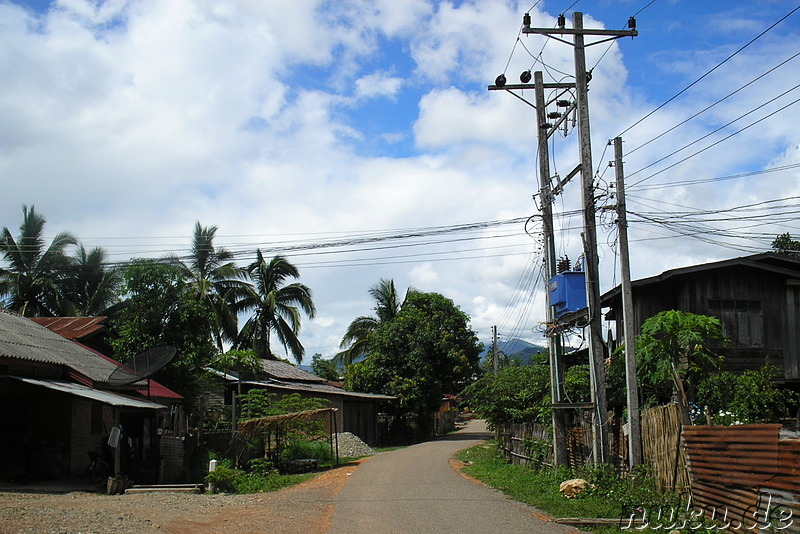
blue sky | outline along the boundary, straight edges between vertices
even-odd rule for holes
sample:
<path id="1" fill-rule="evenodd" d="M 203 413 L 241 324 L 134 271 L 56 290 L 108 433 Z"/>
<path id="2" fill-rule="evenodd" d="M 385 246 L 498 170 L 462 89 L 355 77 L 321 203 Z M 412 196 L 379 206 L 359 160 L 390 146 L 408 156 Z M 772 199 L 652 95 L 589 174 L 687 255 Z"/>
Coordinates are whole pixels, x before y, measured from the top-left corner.
<path id="1" fill-rule="evenodd" d="M 633 277 L 651 276 L 666 269 L 767 250 L 773 237 L 786 231 L 800 236 L 795 208 L 800 191 L 797 87 L 800 77 L 800 10 L 721 63 L 798 6 L 794 0 L 709 1 L 659 0 L 504 1 L 359 0 L 271 2 L 224 0 L 214 2 L 135 0 L 28 2 L 0 0 L 0 205 L 0 226 L 17 230 L 24 205 L 34 205 L 47 219 L 47 234 L 70 230 L 88 246 L 107 247 L 114 260 L 187 252 L 194 223 L 219 226 L 217 244 L 235 252 L 240 263 L 251 261 L 258 246 L 267 254 L 285 253 L 300 267 L 302 279 L 314 291 L 319 317 L 305 323 L 301 337 L 309 354 L 332 355 L 349 321 L 372 310 L 367 289 L 381 278 L 393 278 L 399 287 L 442 292 L 468 313 L 483 340 L 497 324 L 501 337 L 540 340 L 544 309 L 540 243 L 535 222 L 537 179 L 535 112 L 510 94 L 486 90 L 501 71 L 513 82 L 527 68 L 544 69 L 546 79 L 568 79 L 573 68 L 571 47 L 540 37 L 519 35 L 523 14 L 530 10 L 534 26 L 553 27 L 559 13 L 584 12 L 585 26 L 621 29 L 635 13 L 640 36 L 589 48 L 592 142 L 598 197 L 606 203 L 613 177 L 606 141 L 623 132 L 630 197 Z M 573 185 L 557 199 L 559 255 L 580 255 L 579 190 Z M 602 291 L 611 289 L 619 278 L 616 234 L 606 215 L 600 215 Z M 552 173 L 564 175 L 577 163 L 576 133 L 571 130 L 551 143 Z M 501 221 L 457 232 L 452 226 Z M 639 123 L 642 118 L 686 88 L 680 96 Z M 396 236 L 390 241 L 364 241 L 382 235 Z"/>

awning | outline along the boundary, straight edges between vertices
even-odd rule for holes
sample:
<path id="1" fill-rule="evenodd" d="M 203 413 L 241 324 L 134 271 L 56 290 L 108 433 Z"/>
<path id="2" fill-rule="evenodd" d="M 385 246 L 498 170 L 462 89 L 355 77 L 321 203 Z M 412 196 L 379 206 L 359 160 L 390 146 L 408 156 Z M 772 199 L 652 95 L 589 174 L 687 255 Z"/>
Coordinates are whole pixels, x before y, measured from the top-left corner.
<path id="1" fill-rule="evenodd" d="M 105 391 L 93 389 L 79 384 L 59 381 L 45 380 L 11 376 L 11 378 L 36 386 L 44 387 L 53 390 L 68 394 L 90 399 L 105 404 L 117 407 L 124 407 L 144 409 L 167 409 L 167 407 L 160 404 L 148 401 L 134 399 L 121 395 Z"/>

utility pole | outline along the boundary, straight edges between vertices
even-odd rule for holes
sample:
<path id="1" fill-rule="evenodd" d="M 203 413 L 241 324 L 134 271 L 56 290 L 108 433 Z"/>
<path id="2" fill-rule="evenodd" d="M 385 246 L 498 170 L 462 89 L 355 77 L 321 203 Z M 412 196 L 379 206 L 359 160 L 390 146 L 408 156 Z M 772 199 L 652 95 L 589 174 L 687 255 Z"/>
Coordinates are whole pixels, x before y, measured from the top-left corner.
<path id="1" fill-rule="evenodd" d="M 593 443 L 592 450 L 595 463 L 608 463 L 609 456 L 604 363 L 605 358 L 602 331 L 599 280 L 599 262 L 597 254 L 596 215 L 588 104 L 588 79 L 585 61 L 585 35 L 607 36 L 607 38 L 590 44 L 596 44 L 621 37 L 638 35 L 633 18 L 629 22 L 630 30 L 584 30 L 582 13 L 576 11 L 573 15 L 573 29 L 566 29 L 563 15 L 559 16 L 557 28 L 530 28 L 530 16 L 523 19 L 523 34 L 542 34 L 573 46 L 574 52 L 576 97 L 582 185 L 583 219 L 583 239 L 585 262 L 588 316 L 590 384 L 594 406 L 592 423 L 593 431 Z M 573 35 L 572 43 L 556 35 Z"/>
<path id="2" fill-rule="evenodd" d="M 497 376 L 499 372 L 499 362 L 497 344 L 497 327 L 492 325 L 493 343 L 493 367 L 494 375 Z"/>
<path id="3" fill-rule="evenodd" d="M 540 198 L 545 246 L 545 264 L 548 282 L 557 274 L 552 205 L 553 198 L 551 185 L 549 151 L 547 146 L 549 125 L 547 120 L 542 71 L 536 71 L 534 75 L 538 141 L 540 190 Z M 550 373 L 554 453 L 554 464 L 559 465 L 568 465 L 568 451 L 566 441 L 566 427 L 561 409 L 555 407 L 564 401 L 563 374 L 563 352 L 560 335 L 554 332 L 548 338 Z M 550 291 L 545 291 L 547 303 L 547 321 L 550 326 L 555 323 L 555 314 L 550 301 Z"/>
<path id="4" fill-rule="evenodd" d="M 621 263 L 621 288 L 623 315 L 625 358 L 627 404 L 629 425 L 628 443 L 629 447 L 629 465 L 632 468 L 643 463 L 639 400 L 638 395 L 634 331 L 634 314 L 630 270 L 630 259 L 628 243 L 627 220 L 622 152 L 622 138 L 617 136 L 614 140 L 615 167 L 617 194 L 617 207 Z"/>

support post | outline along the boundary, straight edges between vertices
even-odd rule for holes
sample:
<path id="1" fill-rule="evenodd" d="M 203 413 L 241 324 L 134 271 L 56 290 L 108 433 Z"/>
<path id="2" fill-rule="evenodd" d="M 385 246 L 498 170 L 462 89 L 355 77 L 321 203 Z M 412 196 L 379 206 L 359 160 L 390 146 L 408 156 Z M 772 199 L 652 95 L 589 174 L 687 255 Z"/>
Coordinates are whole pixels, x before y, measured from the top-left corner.
<path id="1" fill-rule="evenodd" d="M 637 382 L 634 323 L 634 313 L 630 269 L 630 258 L 628 242 L 627 221 L 623 163 L 622 156 L 622 137 L 616 137 L 614 141 L 616 183 L 617 191 L 617 209 L 621 264 L 621 289 L 623 316 L 626 382 L 626 391 L 629 429 L 628 438 L 629 464 L 631 468 L 642 464 L 643 460 L 640 413 Z"/>

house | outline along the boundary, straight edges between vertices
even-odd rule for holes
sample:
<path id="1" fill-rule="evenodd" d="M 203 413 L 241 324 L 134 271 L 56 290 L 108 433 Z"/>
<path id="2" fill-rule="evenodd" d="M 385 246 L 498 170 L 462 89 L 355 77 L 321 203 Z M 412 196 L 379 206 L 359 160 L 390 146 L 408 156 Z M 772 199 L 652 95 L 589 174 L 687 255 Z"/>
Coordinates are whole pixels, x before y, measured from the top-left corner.
<path id="1" fill-rule="evenodd" d="M 718 317 L 722 324 L 723 333 L 732 343 L 724 348 L 724 370 L 735 372 L 761 368 L 766 358 L 783 373 L 777 380 L 788 384 L 800 384 L 800 257 L 775 253 L 764 253 L 666 271 L 660 275 L 632 282 L 635 333 L 639 335 L 643 321 L 662 311 L 674 310 Z M 619 286 L 601 297 L 603 306 L 610 308 L 607 318 L 616 322 L 616 332 L 623 332 L 621 293 Z"/>
<path id="2" fill-rule="evenodd" d="M 180 396 L 164 387 L 140 381 L 125 388 L 113 389 L 108 380 L 120 364 L 98 352 L 60 335 L 34 321 L 0 308 L 0 423 L 5 432 L 0 444 L 0 479 L 47 480 L 87 477 L 90 453 L 106 450 L 110 436 L 121 430 L 122 436 L 109 461 L 116 470 L 142 481 L 154 481 L 159 475 L 159 435 L 169 428 L 170 405 L 181 400 Z M 77 329 L 95 327 L 90 318 L 73 324 Z"/>
<path id="3" fill-rule="evenodd" d="M 225 404 L 231 404 L 232 393 L 240 384 L 243 394 L 253 389 L 262 389 L 281 395 L 297 393 L 306 398 L 314 397 L 327 400 L 330 407 L 337 409 L 335 424 L 337 432 L 349 432 L 357 436 L 367 444 L 376 444 L 378 440 L 378 421 L 379 403 L 396 399 L 391 396 L 347 391 L 335 384 L 283 361 L 277 360 L 262 360 L 262 368 L 255 378 L 239 381 L 235 374 L 217 373 L 226 385 Z"/>

